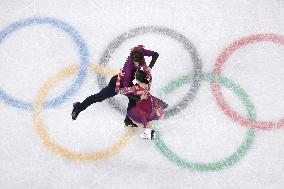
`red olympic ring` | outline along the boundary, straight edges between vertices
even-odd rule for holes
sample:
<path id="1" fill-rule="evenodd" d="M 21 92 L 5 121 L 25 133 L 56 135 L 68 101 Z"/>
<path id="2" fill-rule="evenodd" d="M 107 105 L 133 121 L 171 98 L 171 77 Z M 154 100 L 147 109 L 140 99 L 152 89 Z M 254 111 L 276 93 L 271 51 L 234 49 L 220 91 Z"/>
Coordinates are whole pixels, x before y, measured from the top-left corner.
<path id="1" fill-rule="evenodd" d="M 233 120 L 241 125 L 252 128 L 256 128 L 260 129 L 265 130 L 276 128 L 280 128 L 284 126 L 284 118 L 279 119 L 281 120 L 271 121 L 258 121 L 250 120 L 240 115 L 229 106 L 225 100 L 221 91 L 220 85 L 216 82 L 212 82 L 211 87 L 212 91 L 217 103 L 227 116 Z M 219 56 L 216 62 L 215 63 L 213 73 L 220 75 L 222 70 L 221 70 L 223 65 L 234 52 L 240 48 L 246 45 L 258 42 L 266 41 L 276 43 L 284 46 L 284 37 L 276 34 L 254 34 L 256 35 L 251 35 L 247 37 L 241 38 L 241 39 L 234 42 L 225 49 Z"/>

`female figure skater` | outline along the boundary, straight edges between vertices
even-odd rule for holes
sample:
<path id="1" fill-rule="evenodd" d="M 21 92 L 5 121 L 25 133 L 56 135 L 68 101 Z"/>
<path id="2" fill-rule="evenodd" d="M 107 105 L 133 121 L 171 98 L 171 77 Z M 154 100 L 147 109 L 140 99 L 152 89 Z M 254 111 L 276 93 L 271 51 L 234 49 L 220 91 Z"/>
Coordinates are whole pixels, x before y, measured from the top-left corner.
<path id="1" fill-rule="evenodd" d="M 123 68 L 125 75 L 123 79 L 121 79 L 121 86 L 126 87 L 133 86 L 134 75 L 137 69 L 139 69 L 142 67 L 146 70 L 151 70 L 155 63 L 159 55 L 158 53 L 153 51 L 144 49 L 144 45 L 139 45 L 131 49 L 131 52 L 126 61 Z M 73 104 L 73 109 L 71 115 L 73 120 L 76 120 L 77 116 L 84 110 L 89 106 L 94 103 L 101 102 L 108 98 L 115 96 L 117 93 L 115 90 L 116 83 L 118 75 L 114 75 L 111 79 L 108 85 L 99 92 L 88 97 L 82 102 L 77 102 Z M 136 101 L 141 98 L 132 94 L 128 94 L 130 95 L 125 95 L 128 97 L 129 101 L 127 110 L 134 106 Z M 138 127 L 131 120 L 127 115 L 124 121 L 126 127 L 127 126 Z M 148 68 L 146 64 L 144 56 L 151 56 L 152 59 L 150 63 Z"/>
<path id="2" fill-rule="evenodd" d="M 152 81 L 151 70 L 146 70 L 146 72 L 142 70 L 136 70 L 135 77 L 137 82 L 134 86 L 130 87 L 121 87 L 121 81 L 126 75 L 121 71 L 117 78 L 115 92 L 126 95 L 129 94 L 133 94 L 141 97 L 142 96 L 144 97 L 140 99 L 142 100 L 136 101 L 136 105 L 131 108 L 127 111 L 127 114 L 132 121 L 138 125 L 142 125 L 144 128 L 148 127 L 140 137 L 140 138 L 153 140 L 155 131 L 152 129 L 151 120 L 158 120 L 162 118 L 165 110 L 168 106 L 166 103 L 150 94 L 151 83 Z"/>

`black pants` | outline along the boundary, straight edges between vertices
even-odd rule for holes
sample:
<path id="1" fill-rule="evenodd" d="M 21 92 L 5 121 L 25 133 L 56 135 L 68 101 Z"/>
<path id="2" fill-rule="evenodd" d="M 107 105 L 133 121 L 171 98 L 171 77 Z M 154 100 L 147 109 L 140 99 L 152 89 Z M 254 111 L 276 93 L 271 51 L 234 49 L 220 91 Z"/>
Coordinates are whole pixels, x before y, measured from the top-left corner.
<path id="1" fill-rule="evenodd" d="M 113 97 L 119 93 L 117 93 L 115 92 L 116 82 L 118 76 L 116 75 L 114 76 L 113 76 L 107 86 L 101 90 L 101 91 L 88 97 L 81 103 L 80 107 L 80 111 L 82 111 L 86 109 L 89 106 L 94 103 L 101 102 L 108 98 Z M 127 111 L 136 105 L 136 101 L 138 100 L 136 96 L 135 96 L 129 95 L 128 97 L 129 101 L 127 109 Z M 136 97 L 136 99 L 134 98 Z"/>

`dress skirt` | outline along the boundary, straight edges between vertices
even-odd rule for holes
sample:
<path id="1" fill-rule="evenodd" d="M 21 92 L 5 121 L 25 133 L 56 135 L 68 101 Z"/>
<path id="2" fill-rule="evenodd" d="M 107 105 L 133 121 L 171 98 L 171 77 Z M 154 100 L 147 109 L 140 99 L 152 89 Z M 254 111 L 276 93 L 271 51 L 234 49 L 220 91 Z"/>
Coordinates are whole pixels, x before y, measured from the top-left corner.
<path id="1" fill-rule="evenodd" d="M 164 114 L 165 110 L 168 106 L 165 102 L 149 94 L 148 98 L 146 99 L 137 101 L 135 106 L 128 111 L 127 114 L 132 120 L 138 123 L 142 123 L 146 128 L 147 124 L 147 123 L 153 120 L 158 120 L 162 118 Z"/>

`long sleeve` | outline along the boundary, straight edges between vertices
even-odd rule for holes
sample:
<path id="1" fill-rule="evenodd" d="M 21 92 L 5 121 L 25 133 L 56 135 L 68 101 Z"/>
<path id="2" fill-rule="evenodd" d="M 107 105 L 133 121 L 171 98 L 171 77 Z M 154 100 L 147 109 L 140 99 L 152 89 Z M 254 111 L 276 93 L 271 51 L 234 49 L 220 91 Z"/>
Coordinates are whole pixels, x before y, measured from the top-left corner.
<path id="1" fill-rule="evenodd" d="M 151 56 L 152 58 L 152 60 L 150 61 L 149 68 L 150 66 L 151 70 L 154 65 L 159 56 L 159 54 L 157 52 L 149 50 L 143 49 L 142 50 L 144 56 L 149 56 L 147 57 Z"/>
<path id="2" fill-rule="evenodd" d="M 130 56 L 129 56 L 126 61 L 123 68 L 123 71 L 125 74 L 122 80 L 122 87 L 126 87 L 130 86 L 130 84 L 133 80 L 134 79 L 135 67 L 133 64 L 131 59 Z"/>
<path id="3" fill-rule="evenodd" d="M 134 75 L 136 70 L 137 70 L 134 65 L 132 61 L 130 56 L 129 55 L 125 63 L 123 69 L 124 74 L 125 72 L 124 78 L 122 78 L 122 87 L 129 87 L 131 83 L 134 79 Z M 149 50 L 143 48 L 141 49 L 144 56 L 152 57 L 152 59 L 149 65 L 149 66 L 151 69 L 154 65 L 159 55 L 157 52 Z M 143 67 L 144 71 L 146 70 Z"/>

